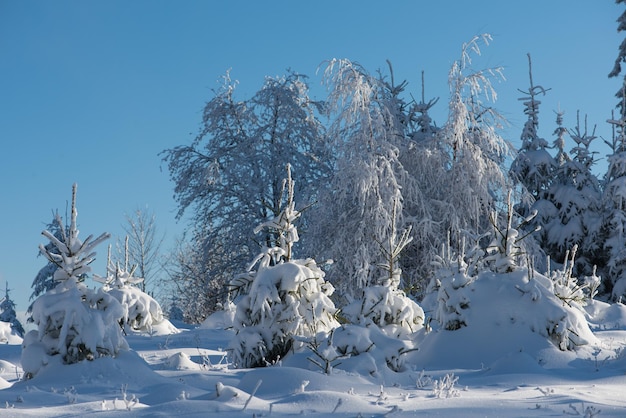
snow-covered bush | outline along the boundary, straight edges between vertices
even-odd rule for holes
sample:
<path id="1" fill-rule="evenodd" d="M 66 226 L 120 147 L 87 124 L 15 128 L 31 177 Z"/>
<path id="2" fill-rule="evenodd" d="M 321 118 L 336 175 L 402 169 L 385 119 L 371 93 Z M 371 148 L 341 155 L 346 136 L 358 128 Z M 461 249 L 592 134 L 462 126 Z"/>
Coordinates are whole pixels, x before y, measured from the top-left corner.
<path id="1" fill-rule="evenodd" d="M 464 248 L 465 244 L 458 245 L 463 251 L 459 254 L 454 253 L 450 244 L 450 237 L 442 247 L 441 252 L 436 258 L 435 263 L 436 267 L 435 274 L 426 291 L 426 295 L 422 303 L 428 310 L 432 311 L 432 319 L 442 328 L 448 330 L 456 330 L 467 325 L 467 321 L 465 317 L 465 312 L 470 306 L 470 295 L 471 291 L 469 285 L 475 278 L 475 267 L 473 263 L 474 258 L 466 256 Z M 475 252 L 470 252 L 471 256 Z"/>
<path id="2" fill-rule="evenodd" d="M 570 306 L 580 308 L 586 304 L 591 297 L 585 291 L 588 286 L 586 283 L 580 284 L 577 278 L 573 276 L 573 272 L 576 254 L 578 247 L 575 245 L 571 252 L 567 252 L 565 262 L 562 268 L 550 272 L 550 266 L 548 270 L 550 273 L 551 284 L 554 294 L 566 304 Z"/>
<path id="3" fill-rule="evenodd" d="M 89 289 L 82 282 L 90 271 L 89 265 L 94 259 L 94 247 L 110 236 L 104 233 L 94 240 L 91 235 L 83 241 L 78 238 L 76 202 L 76 184 L 73 189 L 71 212 L 71 222 L 67 232 L 62 230 L 62 238 L 58 239 L 48 231 L 41 233 L 53 243 L 56 251 L 47 251 L 46 247 L 40 244 L 40 250 L 47 259 L 58 266 L 53 276 L 57 285 L 34 301 L 32 305 L 32 320 L 38 328 L 27 333 L 23 341 L 22 364 L 26 377 L 32 377 L 55 356 L 59 355 L 63 363 L 70 364 L 103 356 L 114 356 L 121 350 L 127 350 L 128 346 L 122 335 L 118 322 L 124 312 L 118 301 L 101 289 L 97 290 Z"/>
<path id="4" fill-rule="evenodd" d="M 268 248 L 251 263 L 247 273 L 234 279 L 231 285 L 231 293 L 237 306 L 234 321 L 234 327 L 237 333 L 230 344 L 233 365 L 238 368 L 259 367 L 274 363 L 280 360 L 293 348 L 302 345 L 295 337 L 311 337 L 320 332 L 331 330 L 339 325 L 334 316 L 336 311 L 334 304 L 329 298 L 334 290 L 333 286 L 324 280 L 324 273 L 313 259 L 292 259 L 292 246 L 298 239 L 297 230 L 293 223 L 301 214 L 295 207 L 293 199 L 293 183 L 288 165 L 288 178 L 284 183 L 287 187 L 287 203 L 276 218 L 259 226 L 254 232 L 259 232 L 265 228 L 270 228 L 276 232 L 277 246 Z"/>
<path id="5" fill-rule="evenodd" d="M 387 335 L 384 331 L 375 326 L 366 326 L 345 324 L 329 332 L 322 332 L 309 342 L 309 347 L 315 356 L 307 358 L 328 375 L 335 368 L 366 375 L 377 376 L 384 370 L 383 365 L 395 372 L 405 371 L 406 367 L 406 354 L 418 350 L 410 339 L 401 339 Z"/>
<path id="6" fill-rule="evenodd" d="M 429 294 L 423 303 L 426 308 L 432 308 L 436 322 L 443 330 L 452 331 L 467 328 L 467 336 L 475 326 L 484 327 L 492 326 L 498 330 L 490 331 L 511 334 L 508 338 L 523 340 L 530 331 L 546 338 L 561 350 L 574 350 L 583 345 L 597 342 L 590 329 L 578 299 L 585 295 L 571 275 L 571 263 L 551 277 L 546 277 L 530 267 L 523 266 L 518 244 L 522 238 L 517 227 L 512 225 L 512 205 L 509 204 L 505 228 L 494 227 L 492 243 L 476 262 L 469 261 L 475 258 L 463 255 L 455 256 L 448 250 L 443 252 L 439 264 L 439 269 L 429 289 Z"/>
<path id="7" fill-rule="evenodd" d="M 152 332 L 154 326 L 158 325 L 166 321 L 159 303 L 153 298 L 138 287 L 136 285 L 142 282 L 142 278 L 134 277 L 134 267 L 129 269 L 128 264 L 128 238 L 127 238 L 124 264 L 123 268 L 119 263 L 113 264 L 110 259 L 110 250 L 107 271 L 107 277 L 102 277 L 94 275 L 94 280 L 103 284 L 103 289 L 120 303 L 123 309 L 123 314 L 119 320 L 120 325 L 126 333 L 135 331 L 144 332 Z"/>
<path id="8" fill-rule="evenodd" d="M 384 261 L 378 265 L 386 274 L 378 280 L 378 284 L 372 284 L 363 288 L 359 297 L 342 309 L 342 314 L 350 323 L 364 326 L 376 325 L 388 335 L 396 337 L 406 337 L 422 328 L 424 321 L 424 311 L 416 302 L 406 296 L 405 292 L 399 288 L 401 281 L 401 271 L 398 260 L 401 252 L 413 240 L 410 236 L 411 228 L 406 228 L 398 238 L 396 227 L 396 204 L 394 204 L 391 222 L 391 230 L 387 243 L 378 242 Z"/>

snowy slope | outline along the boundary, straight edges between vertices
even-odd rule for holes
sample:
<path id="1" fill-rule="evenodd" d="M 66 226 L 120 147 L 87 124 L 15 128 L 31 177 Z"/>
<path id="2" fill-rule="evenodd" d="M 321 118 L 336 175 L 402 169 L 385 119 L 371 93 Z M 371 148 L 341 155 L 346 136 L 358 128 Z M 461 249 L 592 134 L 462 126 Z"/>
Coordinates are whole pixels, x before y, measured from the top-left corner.
<path id="1" fill-rule="evenodd" d="M 217 326 L 221 321 L 206 321 L 203 326 L 192 327 L 177 323 L 180 332 L 168 335 L 137 334 L 126 336 L 132 351 L 122 353 L 116 358 L 103 358 L 72 365 L 50 364 L 30 380 L 21 382 L 22 371 L 19 365 L 21 346 L 16 344 L 0 344 L 0 405 L 9 409 L 0 410 L 0 416 L 18 417 L 81 416 L 114 417 L 132 410 L 130 416 L 240 417 L 297 415 L 351 417 L 360 416 L 539 417 L 572 415 L 610 417 L 626 417 L 626 400 L 623 395 L 626 384 L 626 307 L 620 304 L 610 305 L 596 301 L 587 308 L 589 322 L 595 341 L 575 351 L 562 351 L 528 326 L 544 312 L 522 311 L 524 305 L 513 305 L 500 276 L 480 283 L 473 293 L 474 310 L 468 313 L 468 326 L 455 331 L 435 330 L 414 337 L 419 350 L 406 355 L 404 372 L 394 372 L 384 365 L 384 346 L 342 361 L 327 375 L 306 359 L 312 355 L 307 349 L 289 356 L 274 367 L 238 370 L 230 368 L 225 350 L 234 334 Z"/>

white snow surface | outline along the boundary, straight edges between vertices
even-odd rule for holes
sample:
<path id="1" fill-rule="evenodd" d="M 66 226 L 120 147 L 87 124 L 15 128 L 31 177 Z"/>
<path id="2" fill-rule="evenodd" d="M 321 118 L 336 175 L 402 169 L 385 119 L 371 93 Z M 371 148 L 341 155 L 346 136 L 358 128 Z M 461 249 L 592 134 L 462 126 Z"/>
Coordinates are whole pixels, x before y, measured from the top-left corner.
<path id="1" fill-rule="evenodd" d="M 546 309 L 506 281 L 521 280 L 521 272 L 508 276 L 495 274 L 464 289 L 469 293 L 470 305 L 465 318 L 468 325 L 456 330 L 434 329 L 428 333 L 426 328 L 411 336 L 411 344 L 419 350 L 404 353 L 400 372 L 387 367 L 392 340 L 372 326 L 368 328 L 356 325 L 338 328 L 334 341 L 335 347 L 354 346 L 359 355 L 334 361 L 330 374 L 325 374 L 307 358 L 313 354 L 305 347 L 271 367 L 252 369 L 232 369 L 225 349 L 234 336 L 234 331 L 223 328 L 233 314 L 206 321 L 201 327 L 175 323 L 179 332 L 166 335 L 139 333 L 127 335 L 130 351 L 120 351 L 116 357 L 104 357 L 69 365 L 52 359 L 30 380 L 22 380 L 21 344 L 0 344 L 0 409 L 0 416 L 21 417 L 116 417 L 120 416 L 157 417 L 181 416 L 190 417 L 275 417 L 301 415 L 323 417 L 402 417 L 425 416 L 462 417 L 546 417 L 575 415 L 601 418 L 626 416 L 626 354 L 626 306 L 595 301 L 584 308 L 578 318 L 587 322 L 591 334 L 583 336 L 589 342 L 575 350 L 562 351 L 536 328 L 546 319 Z"/>

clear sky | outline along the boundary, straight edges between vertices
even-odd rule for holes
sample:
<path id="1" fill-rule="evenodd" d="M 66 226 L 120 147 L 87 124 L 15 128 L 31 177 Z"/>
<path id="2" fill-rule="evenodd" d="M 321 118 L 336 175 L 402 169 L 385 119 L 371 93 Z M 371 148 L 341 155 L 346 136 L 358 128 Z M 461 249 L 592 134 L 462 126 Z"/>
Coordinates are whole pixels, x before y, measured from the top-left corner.
<path id="1" fill-rule="evenodd" d="M 259 89 L 265 76 L 283 75 L 288 68 L 309 75 L 314 97 L 324 98 L 317 67 L 330 58 L 347 58 L 362 63 L 370 72 L 386 68 L 386 58 L 393 63 L 396 79 L 407 79 L 414 97 L 421 96 L 420 73 L 426 71 L 426 97 L 441 97 L 432 115 L 440 126 L 447 115 L 447 73 L 463 44 L 477 34 L 490 33 L 495 40 L 474 63 L 475 68 L 503 66 L 507 81 L 497 85 L 499 96 L 496 106 L 511 124 L 502 134 L 516 145 L 525 119 L 518 89 L 528 89 L 527 52 L 532 54 L 534 83 L 550 89 L 541 106 L 540 133 L 551 142 L 554 126 L 554 112 L 559 105 L 566 113 L 565 126 L 574 127 L 577 109 L 589 115 L 589 125 L 598 124 L 597 134 L 609 139 L 612 131 L 605 122 L 616 102 L 614 98 L 622 79 L 607 79 L 624 35 L 618 33 L 616 20 L 624 8 L 611 0 L 525 0 L 373 1 L 369 0 L 263 1 L 34 1 L 0 0 L 0 214 L 3 222 L 0 243 L 0 285 L 8 281 L 19 311 L 27 308 L 31 282 L 46 260 L 37 256 L 39 243 L 46 243 L 41 233 L 56 208 L 64 215 L 73 182 L 78 183 L 78 220 L 82 238 L 107 232 L 121 238 L 125 214 L 146 207 L 156 214 L 159 229 L 167 234 L 166 249 L 185 228 L 185 221 L 175 222 L 176 203 L 166 167 L 161 165 L 159 151 L 188 143 L 199 128 L 202 108 L 225 71 L 232 67 L 231 76 L 239 81 L 239 97 L 248 98 Z M 104 275 L 105 244 L 100 246 L 94 272 Z M 608 152 L 596 141 L 599 160 Z M 604 174 L 600 160 L 598 172 Z"/>

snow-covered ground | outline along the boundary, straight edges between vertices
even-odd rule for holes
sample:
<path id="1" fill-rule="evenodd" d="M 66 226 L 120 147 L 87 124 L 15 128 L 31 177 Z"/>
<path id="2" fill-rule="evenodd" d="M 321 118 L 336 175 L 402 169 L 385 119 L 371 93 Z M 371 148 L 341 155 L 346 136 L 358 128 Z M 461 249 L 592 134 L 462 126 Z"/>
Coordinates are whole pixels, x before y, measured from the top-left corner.
<path id="1" fill-rule="evenodd" d="M 506 326 L 499 335 L 496 331 L 498 321 L 491 321 L 453 331 L 441 330 L 422 335 L 416 340 L 420 350 L 406 354 L 404 372 L 393 372 L 384 364 L 383 347 L 346 360 L 327 375 L 306 358 L 313 354 L 307 349 L 286 357 L 279 365 L 254 369 L 231 369 L 224 350 L 233 336 L 233 331 L 219 329 L 215 320 L 196 327 L 176 324 L 181 332 L 170 334 L 166 332 L 126 336 L 132 351 L 124 351 L 116 358 L 101 358 L 72 365 L 50 364 L 29 381 L 20 380 L 23 374 L 20 365 L 21 345 L 10 343 L 0 345 L 0 404 L 7 410 L 0 410 L 0 416 L 18 417 L 81 416 L 178 416 L 193 417 L 288 416 L 297 415 L 351 417 L 357 416 L 534 417 L 577 416 L 626 417 L 626 356 L 622 353 L 626 343 L 626 307 L 595 302 L 589 310 L 590 327 L 599 341 L 573 352 L 564 352 L 537 334 L 521 332 L 520 339 L 505 330 L 517 328 Z"/>

